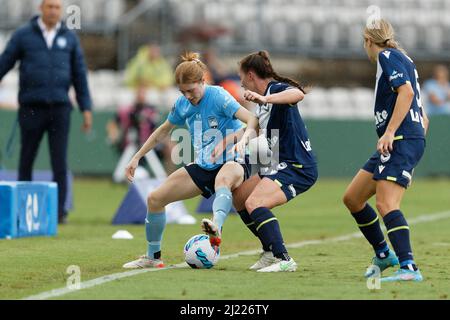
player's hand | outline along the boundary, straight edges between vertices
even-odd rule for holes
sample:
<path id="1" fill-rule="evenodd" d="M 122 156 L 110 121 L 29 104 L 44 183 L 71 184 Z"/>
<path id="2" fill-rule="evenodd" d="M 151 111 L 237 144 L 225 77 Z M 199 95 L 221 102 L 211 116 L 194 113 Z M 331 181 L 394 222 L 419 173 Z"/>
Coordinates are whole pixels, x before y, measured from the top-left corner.
<path id="1" fill-rule="evenodd" d="M 266 97 L 252 91 L 247 90 L 244 92 L 244 96 L 245 100 L 256 103 L 261 105 L 265 105 L 267 103 L 267 99 Z"/>
<path id="2" fill-rule="evenodd" d="M 244 158 L 245 154 L 245 150 L 247 143 L 246 139 L 242 139 L 232 147 L 228 153 L 233 154 L 237 154 L 241 157 Z"/>
<path id="3" fill-rule="evenodd" d="M 224 140 L 220 142 L 219 142 L 214 149 L 211 154 L 211 162 L 212 160 L 214 164 L 218 157 L 222 155 L 226 147 L 225 144 L 225 140 Z"/>
<path id="4" fill-rule="evenodd" d="M 83 114 L 83 123 L 82 130 L 84 133 L 88 133 L 90 132 L 92 128 L 93 122 L 92 112 L 90 111 L 84 111 Z"/>
<path id="5" fill-rule="evenodd" d="M 380 154 L 387 155 L 391 152 L 392 152 L 393 148 L 394 139 L 395 137 L 393 133 L 386 132 L 378 141 L 377 145 L 377 149 Z"/>
<path id="6" fill-rule="evenodd" d="M 137 168 L 139 164 L 139 160 L 134 158 L 129 162 L 125 170 L 125 174 L 129 182 L 132 183 L 133 181 L 136 169 Z"/>

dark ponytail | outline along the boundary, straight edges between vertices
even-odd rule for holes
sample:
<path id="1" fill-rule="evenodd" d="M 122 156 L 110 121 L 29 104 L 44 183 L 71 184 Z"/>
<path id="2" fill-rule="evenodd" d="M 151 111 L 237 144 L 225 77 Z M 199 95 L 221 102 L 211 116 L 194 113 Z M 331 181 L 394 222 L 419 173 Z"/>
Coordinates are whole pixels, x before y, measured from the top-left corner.
<path id="1" fill-rule="evenodd" d="M 302 85 L 297 81 L 290 78 L 279 75 L 273 68 L 270 59 L 269 53 L 266 50 L 251 54 L 241 60 L 239 64 L 242 71 L 247 72 L 251 70 L 255 72 L 258 76 L 263 79 L 272 78 L 280 82 L 286 83 L 301 90 L 302 92 L 306 94 L 306 91 Z"/>

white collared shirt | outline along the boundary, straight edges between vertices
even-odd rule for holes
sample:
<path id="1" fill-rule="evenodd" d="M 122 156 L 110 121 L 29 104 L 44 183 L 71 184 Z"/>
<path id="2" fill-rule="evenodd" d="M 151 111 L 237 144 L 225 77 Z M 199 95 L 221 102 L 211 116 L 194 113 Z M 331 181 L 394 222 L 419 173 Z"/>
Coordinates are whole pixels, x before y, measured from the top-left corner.
<path id="1" fill-rule="evenodd" d="M 47 28 L 42 19 L 42 17 L 39 17 L 38 20 L 38 24 L 42 32 L 48 48 L 51 49 L 55 38 L 59 29 L 61 26 L 61 22 L 60 22 L 53 28 L 49 30 Z"/>

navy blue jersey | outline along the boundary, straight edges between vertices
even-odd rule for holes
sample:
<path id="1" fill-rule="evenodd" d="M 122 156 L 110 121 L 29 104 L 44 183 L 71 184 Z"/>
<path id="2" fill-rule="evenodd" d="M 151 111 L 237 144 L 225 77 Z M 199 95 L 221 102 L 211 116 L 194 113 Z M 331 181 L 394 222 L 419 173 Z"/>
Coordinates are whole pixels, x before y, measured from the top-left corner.
<path id="1" fill-rule="evenodd" d="M 411 105 L 410 110 L 403 121 L 395 134 L 398 139 L 410 139 L 425 138 L 423 119 L 422 106 L 420 94 L 420 85 L 418 79 L 418 74 L 414 63 L 410 58 L 400 51 L 396 49 L 389 48 L 379 53 L 377 68 L 377 78 L 375 92 L 375 106 L 374 110 L 377 134 L 380 138 L 384 134 L 393 113 L 398 94 L 397 89 L 401 86 L 409 82 L 414 90 L 415 96 Z"/>
<path id="2" fill-rule="evenodd" d="M 266 131 L 266 136 L 268 140 L 275 157 L 278 156 L 279 163 L 286 162 L 294 163 L 305 167 L 316 166 L 316 159 L 312 150 L 311 144 L 306 127 L 300 114 L 297 105 L 269 104 L 257 106 L 256 115 L 259 120 L 260 128 Z M 265 95 L 269 95 L 279 93 L 293 88 L 290 85 L 273 81 L 269 83 Z M 279 152 L 277 156 L 276 151 Z"/>

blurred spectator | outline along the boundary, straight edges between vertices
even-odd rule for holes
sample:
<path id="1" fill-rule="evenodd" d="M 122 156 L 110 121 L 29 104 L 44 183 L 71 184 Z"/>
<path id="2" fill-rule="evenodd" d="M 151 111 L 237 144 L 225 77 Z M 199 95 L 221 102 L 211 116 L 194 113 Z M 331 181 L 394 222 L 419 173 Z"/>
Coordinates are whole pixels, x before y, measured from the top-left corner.
<path id="1" fill-rule="evenodd" d="M 107 132 L 110 143 L 115 146 L 118 152 L 122 154 L 127 146 L 132 143 L 139 147 L 145 142 L 159 124 L 161 116 L 158 110 L 147 102 L 146 96 L 147 92 L 145 86 L 140 86 L 136 92 L 136 99 L 133 105 L 120 107 L 114 119 L 107 124 Z M 171 152 L 174 145 L 170 140 L 163 142 L 155 148 L 158 157 L 163 160 L 167 173 L 173 173 L 176 169 L 171 160 Z"/>
<path id="2" fill-rule="evenodd" d="M 142 85 L 148 88 L 155 88 L 161 90 L 165 89 L 173 85 L 174 83 L 173 71 L 171 66 L 161 54 L 159 46 L 151 44 L 141 47 L 135 57 L 131 59 L 126 68 L 125 75 L 125 82 L 127 86 L 135 89 Z"/>
<path id="3" fill-rule="evenodd" d="M 68 168 L 67 153 L 69 138 L 70 118 L 73 108 L 68 93 L 69 89 L 74 86 L 80 111 L 83 115 L 83 132 L 88 133 L 92 127 L 92 103 L 87 80 L 87 71 L 81 46 L 76 33 L 69 29 L 61 18 L 64 12 L 62 0 L 42 0 L 40 7 L 41 15 L 35 17 L 29 22 L 15 31 L 0 58 L 0 81 L 20 60 L 19 109 L 18 116 L 21 134 L 21 146 L 19 164 L 19 181 L 31 181 L 34 161 L 44 134 L 48 135 L 51 164 L 54 180 L 58 185 L 58 214 L 60 223 L 65 223 L 68 215 L 65 206 L 67 190 L 67 174 Z"/>
<path id="4" fill-rule="evenodd" d="M 226 90 L 243 106 L 247 107 L 248 103 L 243 97 L 243 92 L 237 70 L 233 74 L 227 67 L 219 58 L 214 47 L 208 47 L 205 51 L 203 55 L 205 63 L 208 67 L 208 71 L 206 82 L 212 85 L 217 85 L 222 87 Z"/>
<path id="5" fill-rule="evenodd" d="M 226 67 L 220 60 L 217 56 L 216 51 L 213 47 L 208 47 L 205 51 L 203 55 L 203 59 L 204 63 L 208 66 L 209 75 L 208 76 L 210 79 L 210 84 L 215 85 L 219 84 L 221 82 L 229 76 L 228 71 Z"/>
<path id="6" fill-rule="evenodd" d="M 433 78 L 426 81 L 425 80 L 423 93 L 424 93 L 425 108 L 428 115 L 437 115 L 450 114 L 450 90 L 449 73 L 447 67 L 444 65 L 437 65 L 434 69 Z"/>

